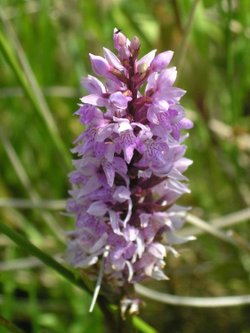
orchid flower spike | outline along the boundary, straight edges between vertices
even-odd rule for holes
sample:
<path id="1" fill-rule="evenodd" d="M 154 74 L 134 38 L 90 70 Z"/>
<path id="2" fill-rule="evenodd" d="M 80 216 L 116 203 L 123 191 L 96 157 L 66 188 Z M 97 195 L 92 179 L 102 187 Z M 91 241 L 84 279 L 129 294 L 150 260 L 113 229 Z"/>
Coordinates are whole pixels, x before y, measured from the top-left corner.
<path id="1" fill-rule="evenodd" d="M 168 252 L 176 253 L 174 245 L 193 239 L 193 237 L 180 238 L 175 232 L 183 226 L 187 209 L 176 205 L 176 199 L 188 192 L 187 179 L 183 174 L 192 161 L 184 157 L 187 148 L 183 143 L 188 136 L 182 132 L 191 128 L 193 123 L 186 117 L 180 101 L 186 91 L 173 86 L 176 78 L 177 72 L 175 67 L 168 67 L 173 55 L 171 50 L 156 55 L 156 50 L 150 52 L 139 60 L 140 38 L 134 37 L 131 41 L 116 28 L 113 37 L 116 54 L 104 47 L 104 57 L 89 54 L 93 70 L 102 80 L 90 75 L 83 79 L 82 84 L 89 93 L 81 98 L 81 104 L 76 113 L 79 117 L 81 123 L 85 125 L 84 130 L 76 140 L 73 151 L 77 156 L 73 163 L 75 169 L 69 176 L 71 187 L 67 209 L 75 219 L 75 229 L 68 233 L 67 261 L 73 266 L 98 281 L 91 307 L 91 312 L 102 283 L 117 287 L 121 291 L 121 299 L 126 293 L 128 286 L 130 290 L 136 282 L 146 279 L 167 280 L 164 270 L 166 256 Z M 131 300 L 129 291 L 127 295 Z"/>

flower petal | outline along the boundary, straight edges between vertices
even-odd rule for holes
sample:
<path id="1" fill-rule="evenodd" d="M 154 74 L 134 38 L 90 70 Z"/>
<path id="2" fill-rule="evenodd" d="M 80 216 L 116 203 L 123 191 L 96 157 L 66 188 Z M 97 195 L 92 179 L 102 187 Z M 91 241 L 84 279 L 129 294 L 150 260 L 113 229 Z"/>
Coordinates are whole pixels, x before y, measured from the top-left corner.
<path id="1" fill-rule="evenodd" d="M 121 71 L 125 70 L 124 69 L 124 68 L 117 56 L 112 52 L 108 49 L 104 47 L 103 49 L 104 53 L 104 56 L 107 61 L 108 61 L 110 65 Z"/>
<path id="2" fill-rule="evenodd" d="M 93 94 L 100 95 L 106 92 L 105 86 L 104 86 L 102 82 L 95 77 L 90 75 L 88 75 L 88 76 L 81 79 L 81 83 L 85 89 L 87 89 L 90 94 Z"/>

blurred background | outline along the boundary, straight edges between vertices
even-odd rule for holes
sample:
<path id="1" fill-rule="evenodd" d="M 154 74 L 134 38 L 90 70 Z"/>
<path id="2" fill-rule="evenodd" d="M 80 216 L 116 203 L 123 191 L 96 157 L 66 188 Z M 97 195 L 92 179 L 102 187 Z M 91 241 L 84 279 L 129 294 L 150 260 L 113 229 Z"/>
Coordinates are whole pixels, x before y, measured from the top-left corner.
<path id="1" fill-rule="evenodd" d="M 191 194 L 182 198 L 179 203 L 192 207 L 192 214 L 218 226 L 224 226 L 223 231 L 233 242 L 224 241 L 187 223 L 186 228 L 197 234 L 197 240 L 180 246 L 178 258 L 168 257 L 166 271 L 170 281 L 157 283 L 147 283 L 148 287 L 167 293 L 190 296 L 216 296 L 248 294 L 250 285 L 249 228 L 250 178 L 250 0 L 140 0 L 134 1 L 112 0 L 72 1 L 54 0 L 1 0 L 0 5 L 0 112 L 0 220 L 30 240 L 41 249 L 61 260 L 65 247 L 63 230 L 71 230 L 74 224 L 69 218 L 61 214 L 69 186 L 67 176 L 68 172 L 72 170 L 70 149 L 73 141 L 83 129 L 73 115 L 84 92 L 80 85 L 80 78 L 91 72 L 88 52 L 101 55 L 103 46 L 111 48 L 113 27 L 118 27 L 130 38 L 136 35 L 141 39 L 141 55 L 154 48 L 159 52 L 170 49 L 176 51 L 172 64 L 178 66 L 178 86 L 188 91 L 182 102 L 195 126 L 190 132 L 187 154 L 194 162 L 186 174 L 190 180 Z M 0 235 L 0 314 L 27 332 L 68 332 L 73 333 L 104 332 L 103 318 L 97 306 L 93 314 L 88 314 L 90 297 L 77 289 L 16 245 L 4 235 Z M 250 333 L 250 306 L 208 309 L 174 306 L 146 300 L 140 316 L 156 330 L 147 332 L 194 333 L 207 332 Z M 238 219 L 232 219 L 226 215 L 237 213 Z M 0 325 L 0 333 L 9 332 Z"/>

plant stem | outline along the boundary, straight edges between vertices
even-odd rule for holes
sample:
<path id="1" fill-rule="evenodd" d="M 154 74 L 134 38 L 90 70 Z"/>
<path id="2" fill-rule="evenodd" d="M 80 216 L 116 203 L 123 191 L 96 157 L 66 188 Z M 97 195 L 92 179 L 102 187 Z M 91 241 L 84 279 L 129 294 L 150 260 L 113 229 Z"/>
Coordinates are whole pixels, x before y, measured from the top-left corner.
<path id="1" fill-rule="evenodd" d="M 133 324 L 132 317 L 133 316 L 127 315 L 126 319 L 123 319 L 121 316 L 120 311 L 119 313 L 118 324 L 118 328 L 117 333 L 136 333 L 136 330 Z"/>
<path id="2" fill-rule="evenodd" d="M 103 314 L 106 324 L 106 328 L 108 333 L 115 333 L 117 328 L 117 324 L 114 313 L 112 311 L 109 306 L 108 307 L 107 300 L 101 295 L 98 296 L 97 302 Z"/>

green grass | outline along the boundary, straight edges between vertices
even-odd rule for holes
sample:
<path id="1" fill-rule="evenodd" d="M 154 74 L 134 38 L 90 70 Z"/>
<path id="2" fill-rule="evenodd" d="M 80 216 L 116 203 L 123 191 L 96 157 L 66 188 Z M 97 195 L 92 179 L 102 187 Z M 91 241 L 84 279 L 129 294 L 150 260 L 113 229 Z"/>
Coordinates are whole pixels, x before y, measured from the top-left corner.
<path id="1" fill-rule="evenodd" d="M 74 223 L 57 210 L 35 208 L 35 202 L 41 199 L 47 200 L 66 199 L 69 186 L 66 174 L 72 169 L 70 163 L 72 142 L 82 129 L 73 114 L 84 91 L 79 85 L 80 78 L 91 71 L 88 53 L 100 54 L 102 46 L 112 48 L 112 32 L 114 27 L 119 27 L 129 36 L 138 35 L 142 42 L 142 54 L 155 47 L 160 51 L 171 49 L 177 53 L 172 63 L 179 65 L 178 86 L 188 91 L 182 102 L 196 125 L 189 135 L 187 156 L 195 161 L 187 173 L 192 194 L 184 197 L 179 203 L 193 207 L 192 213 L 206 220 L 238 211 L 250 206 L 250 4 L 248 0 L 237 1 L 191 0 L 161 1 L 78 1 L 48 0 L 42 1 L 2 0 L 0 11 L 0 105 L 1 113 L 0 136 L 0 198 L 30 199 L 31 208 L 0 207 L 0 218 L 4 225 L 21 234 L 44 252 L 53 255 L 62 255 L 65 248 L 62 230 L 70 230 Z M 74 287 L 47 266 L 31 265 L 31 255 L 35 255 L 30 248 L 18 247 L 2 233 L 0 239 L 1 256 L 0 271 L 0 314 L 25 332 L 68 332 L 73 333 L 104 332 L 104 318 L 97 306 L 93 314 L 87 313 L 92 297 Z M 207 233 L 198 236 L 198 240 L 180 247 L 181 256 L 177 258 L 168 257 L 167 274 L 171 281 L 149 284 L 161 291 L 179 295 L 200 296 L 215 296 L 248 294 L 250 283 L 249 240 L 250 233 L 247 220 L 232 227 L 234 241 L 239 245 L 233 246 Z M 145 300 L 147 306 L 142 309 L 141 316 L 145 322 L 136 319 L 138 332 L 153 332 L 152 326 L 159 332 L 183 332 L 187 333 L 210 332 L 249 333 L 249 306 L 212 309 L 196 309 L 171 306 Z M 0 325 L 0 332 L 7 333 L 8 329 Z"/>

